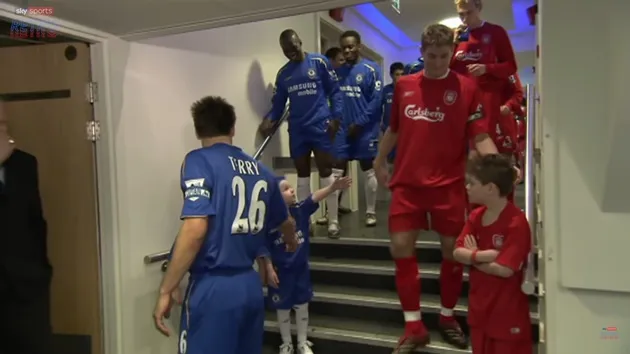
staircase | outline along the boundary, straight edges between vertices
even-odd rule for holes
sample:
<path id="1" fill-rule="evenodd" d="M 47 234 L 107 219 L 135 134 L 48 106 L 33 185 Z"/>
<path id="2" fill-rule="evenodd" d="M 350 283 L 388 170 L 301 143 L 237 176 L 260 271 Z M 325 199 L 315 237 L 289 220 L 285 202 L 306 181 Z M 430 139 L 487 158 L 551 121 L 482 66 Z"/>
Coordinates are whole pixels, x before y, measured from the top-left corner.
<path id="1" fill-rule="evenodd" d="M 403 330 L 404 322 L 395 288 L 394 275 L 394 264 L 389 253 L 389 244 L 387 228 L 387 205 L 383 204 L 378 207 L 379 226 L 370 229 L 363 227 L 363 217 L 354 213 L 342 218 L 342 240 L 331 240 L 327 238 L 325 228 L 317 228 L 311 240 L 311 255 L 310 260 L 314 297 L 310 305 L 310 325 L 309 338 L 314 344 L 313 351 L 317 354 L 357 353 L 366 354 L 390 354 Z M 439 283 L 439 272 L 441 256 L 438 234 L 427 232 L 420 237 L 416 245 L 422 284 L 422 298 L 421 307 L 424 322 L 432 332 L 431 344 L 417 353 L 452 354 L 471 353 L 471 350 L 461 350 L 444 343 L 436 330 L 440 312 Z M 274 311 L 269 311 L 265 324 L 266 353 L 276 353 L 281 342 Z M 468 334 L 468 327 L 466 322 L 467 310 L 468 277 L 465 273 L 463 292 L 455 312 L 464 330 Z M 537 298 L 531 296 L 531 314 L 534 337 L 533 342 L 538 343 L 538 329 Z M 517 204 L 523 205 L 523 193 L 521 187 L 517 192 Z"/>

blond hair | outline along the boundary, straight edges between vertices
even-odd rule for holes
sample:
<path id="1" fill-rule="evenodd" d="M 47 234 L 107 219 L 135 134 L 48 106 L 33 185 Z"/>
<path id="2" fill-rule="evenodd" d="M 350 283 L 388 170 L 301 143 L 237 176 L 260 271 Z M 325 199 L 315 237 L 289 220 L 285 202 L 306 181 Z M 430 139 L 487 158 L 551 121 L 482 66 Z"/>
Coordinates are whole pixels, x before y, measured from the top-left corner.
<path id="1" fill-rule="evenodd" d="M 455 0 L 454 2 L 457 7 L 461 7 L 470 3 L 472 3 L 476 8 L 481 9 L 482 7 L 482 0 Z"/>

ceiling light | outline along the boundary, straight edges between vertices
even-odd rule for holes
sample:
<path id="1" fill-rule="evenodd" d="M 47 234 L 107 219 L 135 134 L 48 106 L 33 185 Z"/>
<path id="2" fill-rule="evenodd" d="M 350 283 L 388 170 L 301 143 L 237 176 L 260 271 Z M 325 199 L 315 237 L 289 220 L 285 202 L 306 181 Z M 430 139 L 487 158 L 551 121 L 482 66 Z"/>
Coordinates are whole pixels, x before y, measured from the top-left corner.
<path id="1" fill-rule="evenodd" d="M 452 18 L 447 18 L 439 22 L 439 23 L 448 27 L 454 29 L 463 24 L 460 18 L 458 17 L 450 17 Z"/>

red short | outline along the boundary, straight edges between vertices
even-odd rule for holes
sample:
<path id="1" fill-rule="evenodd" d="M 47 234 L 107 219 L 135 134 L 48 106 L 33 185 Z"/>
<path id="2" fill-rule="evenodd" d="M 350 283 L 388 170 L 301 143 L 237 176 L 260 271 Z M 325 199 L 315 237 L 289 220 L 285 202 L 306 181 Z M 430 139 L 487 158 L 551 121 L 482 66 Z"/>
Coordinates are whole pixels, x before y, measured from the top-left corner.
<path id="1" fill-rule="evenodd" d="M 391 233 L 431 229 L 443 236 L 457 237 L 463 228 L 466 220 L 467 206 L 467 196 L 464 183 L 459 182 L 446 186 L 421 188 L 395 187 L 392 192 L 389 216 L 389 230 Z"/>
<path id="2" fill-rule="evenodd" d="M 501 116 L 500 110 L 501 104 L 501 95 L 492 91 L 482 91 L 482 100 L 484 109 L 484 113 L 488 120 L 489 134 L 492 139 L 495 143 L 498 147 L 500 142 L 497 132 L 497 126 L 500 120 Z"/>
<path id="3" fill-rule="evenodd" d="M 500 340 L 488 337 L 484 331 L 476 328 L 470 328 L 470 336 L 472 351 L 475 354 L 531 354 L 533 351 L 533 345 L 531 340 L 514 340 L 510 341 L 506 340 Z"/>

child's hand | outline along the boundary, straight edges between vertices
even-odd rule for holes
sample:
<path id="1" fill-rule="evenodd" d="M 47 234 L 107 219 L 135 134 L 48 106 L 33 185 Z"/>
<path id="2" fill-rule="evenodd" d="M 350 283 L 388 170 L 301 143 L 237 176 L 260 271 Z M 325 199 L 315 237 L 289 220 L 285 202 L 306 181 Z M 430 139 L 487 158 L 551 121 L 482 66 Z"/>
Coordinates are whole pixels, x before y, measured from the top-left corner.
<path id="1" fill-rule="evenodd" d="M 267 274 L 267 285 L 272 287 L 274 288 L 278 288 L 279 286 L 279 280 L 276 271 L 275 271 L 272 266 L 271 269 L 268 269 Z"/>
<path id="2" fill-rule="evenodd" d="M 476 250 L 478 248 L 477 245 L 476 240 L 474 236 L 469 234 L 465 236 L 464 243 L 465 248 L 472 251 Z"/>
<path id="3" fill-rule="evenodd" d="M 332 188 L 335 190 L 341 190 L 346 189 L 350 187 L 352 183 L 352 181 L 351 177 L 348 176 L 344 177 L 336 178 L 332 184 Z"/>

